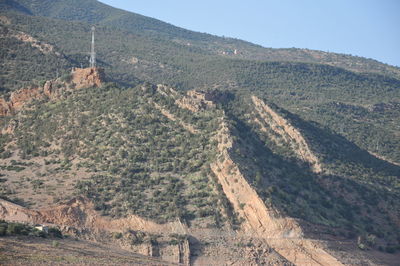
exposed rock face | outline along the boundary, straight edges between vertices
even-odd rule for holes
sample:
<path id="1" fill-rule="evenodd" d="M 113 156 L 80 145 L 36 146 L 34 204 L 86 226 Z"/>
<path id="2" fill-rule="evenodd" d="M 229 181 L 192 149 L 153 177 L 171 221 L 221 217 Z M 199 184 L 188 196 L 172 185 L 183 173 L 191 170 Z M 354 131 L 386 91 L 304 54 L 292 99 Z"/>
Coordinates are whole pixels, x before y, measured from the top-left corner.
<path id="1" fill-rule="evenodd" d="M 270 238 L 299 238 L 303 236 L 302 230 L 293 219 L 283 218 L 277 210 L 267 208 L 256 192 L 247 181 L 236 164 L 232 159 L 228 151 L 233 148 L 234 143 L 229 130 L 225 122 L 223 120 L 218 137 L 218 152 L 222 154 L 222 158 L 218 160 L 211 166 L 214 173 L 217 175 L 226 195 L 233 205 L 236 211 L 241 217 L 245 217 L 247 222 L 242 225 L 247 232 L 255 229 Z"/>
<path id="2" fill-rule="evenodd" d="M 30 217 L 34 222 L 41 223 L 45 222 L 65 226 L 73 227 L 80 230 L 91 230 L 95 232 L 105 231 L 118 232 L 128 229 L 144 231 L 160 232 L 168 231 L 168 232 L 181 234 L 184 232 L 183 225 L 179 222 L 164 224 L 158 224 L 141 218 L 137 216 L 131 215 L 125 218 L 111 219 L 100 215 L 95 211 L 92 203 L 84 198 L 77 198 L 65 204 L 36 211 L 32 211 L 7 202 L 0 199 L 0 205 L 7 206 L 8 213 L 27 213 L 31 215 Z M 2 218 L 9 219 L 9 217 L 0 212 L 0 217 Z M 30 222 L 29 220 L 25 221 L 21 219 L 21 222 Z"/>
<path id="3" fill-rule="evenodd" d="M 22 109 L 23 106 L 29 102 L 30 102 L 35 99 L 39 99 L 44 98 L 45 94 L 44 93 L 43 88 L 37 87 L 33 87 L 35 88 L 24 88 L 11 93 L 9 100 L 7 102 L 4 98 L 0 98 L 0 116 L 6 116 L 11 115 L 16 112 Z"/>
<path id="4" fill-rule="evenodd" d="M 75 84 L 75 85 L 77 89 L 91 87 L 100 87 L 101 85 L 104 81 L 104 73 L 103 69 L 99 68 L 73 68 L 72 71 L 72 83 Z"/>
<path id="5" fill-rule="evenodd" d="M 212 91 L 194 90 L 189 90 L 186 95 L 180 99 L 176 100 L 176 103 L 179 107 L 187 109 L 193 112 L 215 108 L 217 103 L 221 103 L 229 100 L 229 94 L 225 92 L 221 92 L 217 90 Z"/>
<path id="6" fill-rule="evenodd" d="M 8 221 L 21 222 L 23 223 L 28 222 L 32 222 L 33 217 L 37 216 L 39 214 L 35 211 L 32 211 L 20 206 L 7 201 L 3 200 L 0 199 L 0 219 L 3 219 Z"/>
<path id="7" fill-rule="evenodd" d="M 310 164 L 314 172 L 319 173 L 322 171 L 322 166 L 317 157 L 312 151 L 309 146 L 307 142 L 299 130 L 291 125 L 286 119 L 281 116 L 266 104 L 260 99 L 255 96 L 252 96 L 252 100 L 259 115 L 262 119 L 262 121 L 256 120 L 257 123 L 260 124 L 262 130 L 266 132 L 267 131 L 267 127 L 274 131 L 280 138 L 291 146 L 295 154 L 297 154 L 300 159 Z M 270 138 L 279 144 L 279 140 L 274 137 Z"/>
<path id="8" fill-rule="evenodd" d="M 154 102 L 151 103 L 155 106 L 156 110 L 157 109 L 166 117 L 172 121 L 175 121 L 188 131 L 193 134 L 198 134 L 198 130 L 192 125 L 184 122 L 183 121 L 178 119 L 171 113 L 167 110 L 161 106 Z"/>
<path id="9" fill-rule="evenodd" d="M 210 100 L 209 93 L 203 91 L 191 90 L 192 91 L 188 91 L 186 96 L 176 101 L 177 104 L 182 108 L 184 108 L 194 112 L 198 112 L 198 111 L 207 109 L 215 107 L 215 104 Z"/>
<path id="10" fill-rule="evenodd" d="M 54 46 L 50 45 L 51 44 L 44 43 L 36 39 L 30 35 L 26 33 L 22 32 L 14 32 L 16 33 L 12 36 L 19 40 L 23 42 L 28 43 L 33 47 L 39 50 L 44 54 L 54 53 L 55 55 L 60 56 L 62 55 L 59 52 L 55 51 Z"/>
<path id="11" fill-rule="evenodd" d="M 227 124 L 223 118 L 221 118 L 220 128 L 217 137 L 219 158 L 211 165 L 211 169 L 217 177 L 227 198 L 231 203 L 235 211 L 243 220 L 241 226 L 243 231 L 249 235 L 256 236 L 264 241 L 264 245 L 270 247 L 286 259 L 296 265 L 342 265 L 338 260 L 326 252 L 311 240 L 304 238 L 303 231 L 297 221 L 294 219 L 286 217 L 277 210 L 272 207 L 266 206 L 255 190 L 249 183 L 246 178 L 230 155 L 231 150 L 235 148 L 235 141 Z M 313 155 L 306 142 L 300 133 L 283 118 L 257 98 L 253 97 L 253 101 L 256 107 L 256 109 L 265 120 L 262 122 L 266 123 L 280 134 L 285 136 L 285 140 L 294 142 L 303 149 L 298 153 L 304 160 L 308 160 L 315 166 L 317 171 L 321 171 L 317 158 Z M 176 102 L 180 107 L 188 109 L 195 112 L 215 107 L 215 102 L 223 100 L 227 100 L 228 97 L 221 98 L 214 95 L 199 91 L 189 91 L 187 96 Z"/>
<path id="12" fill-rule="evenodd" d="M 41 53 L 46 54 L 53 54 L 57 56 L 63 56 L 60 52 L 56 51 L 55 47 L 54 46 L 39 40 L 28 34 L 24 32 L 15 30 L 7 27 L 4 27 L 5 31 L 3 31 L 3 36 L 1 37 L 11 37 L 28 44 L 32 47 L 39 50 Z M 10 19 L 5 16 L 0 16 L 0 24 L 7 25 L 11 24 L 11 23 Z"/>
<path id="13" fill-rule="evenodd" d="M 87 68 L 83 69 L 77 68 L 71 72 L 71 81 L 61 81 L 61 79 L 52 80 L 45 83 L 43 87 L 37 87 L 25 88 L 12 92 L 8 101 L 4 98 L 0 98 L 0 116 L 12 115 L 22 109 L 24 105 L 25 105 L 33 100 L 46 99 L 56 99 L 61 95 L 63 91 L 91 87 L 99 87 L 104 81 L 104 73 L 102 69 L 96 68 Z"/>
<path id="14" fill-rule="evenodd" d="M 303 233 L 299 224 L 292 218 L 285 217 L 277 210 L 269 206 L 268 208 L 248 182 L 230 155 L 230 151 L 235 144 L 227 124 L 222 120 L 219 133 L 217 137 L 218 143 L 218 151 L 222 156 L 216 162 L 211 165 L 211 169 L 217 177 L 227 198 L 232 204 L 236 213 L 243 218 L 242 228 L 246 233 L 257 236 L 265 240 L 265 242 L 286 259 L 296 265 L 342 265 L 338 260 L 326 252 L 314 242 L 312 240 L 303 238 Z"/>

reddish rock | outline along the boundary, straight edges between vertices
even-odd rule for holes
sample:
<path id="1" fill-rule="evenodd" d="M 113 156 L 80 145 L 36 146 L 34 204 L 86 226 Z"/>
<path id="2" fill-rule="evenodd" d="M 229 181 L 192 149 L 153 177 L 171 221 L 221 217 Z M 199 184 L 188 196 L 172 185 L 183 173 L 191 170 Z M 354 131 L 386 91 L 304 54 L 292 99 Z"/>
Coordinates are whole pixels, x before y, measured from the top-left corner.
<path id="1" fill-rule="evenodd" d="M 1 98 L 0 99 L 0 116 L 5 116 L 10 115 L 11 111 L 11 108 L 9 104 L 5 99 Z"/>
<path id="2" fill-rule="evenodd" d="M 94 87 L 100 87 L 101 85 L 104 81 L 104 73 L 103 69 L 99 68 L 73 68 L 72 71 L 72 83 L 75 84 L 75 85 L 77 89 L 81 88 Z"/>
<path id="3" fill-rule="evenodd" d="M 42 97 L 42 88 L 39 88 L 36 87 L 32 88 L 24 88 L 19 90 L 12 93 L 11 94 L 10 99 L 10 103 L 13 110 L 16 111 L 21 110 L 22 106 L 34 99 L 37 99 Z"/>
<path id="4" fill-rule="evenodd" d="M 71 88 L 78 89 L 92 87 L 97 87 L 101 86 L 104 80 L 104 73 L 102 69 L 96 68 L 73 68 L 71 75 L 71 81 L 63 82 L 58 79 L 46 82 L 43 87 L 22 88 L 16 91 L 12 92 L 8 101 L 3 98 L 0 98 L 0 116 L 7 116 L 22 109 L 24 105 L 35 99 L 44 99 L 42 98 L 56 99 L 63 91 L 73 89 Z"/>

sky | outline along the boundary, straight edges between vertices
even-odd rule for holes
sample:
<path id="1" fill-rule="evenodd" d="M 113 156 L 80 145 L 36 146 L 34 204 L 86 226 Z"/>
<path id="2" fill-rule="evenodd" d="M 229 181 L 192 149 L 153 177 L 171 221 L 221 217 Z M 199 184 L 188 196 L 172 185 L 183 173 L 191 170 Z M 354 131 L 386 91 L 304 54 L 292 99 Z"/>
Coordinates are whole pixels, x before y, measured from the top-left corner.
<path id="1" fill-rule="evenodd" d="M 400 0 L 191 0 L 99 0 L 102 2 L 112 6 L 158 19 L 183 28 L 199 32 L 204 32 L 220 36 L 237 38 L 267 47 L 280 48 L 304 48 L 362 56 L 400 67 Z"/>

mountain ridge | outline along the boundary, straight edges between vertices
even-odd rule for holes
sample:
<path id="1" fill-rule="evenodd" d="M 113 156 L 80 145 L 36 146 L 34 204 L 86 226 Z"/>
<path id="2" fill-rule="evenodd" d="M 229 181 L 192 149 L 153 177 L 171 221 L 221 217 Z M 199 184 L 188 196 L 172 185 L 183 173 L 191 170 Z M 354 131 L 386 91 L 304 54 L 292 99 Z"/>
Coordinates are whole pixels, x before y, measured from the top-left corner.
<path id="1" fill-rule="evenodd" d="M 189 45 L 199 47 L 218 55 L 227 54 L 234 57 L 253 60 L 276 61 L 290 61 L 323 63 L 344 68 L 358 72 L 368 72 L 383 73 L 400 78 L 400 68 L 381 63 L 375 60 L 366 58 L 306 49 L 287 48 L 283 49 L 271 48 L 267 48 L 244 41 L 236 39 L 213 36 L 209 34 L 190 31 L 161 21 L 134 13 L 112 7 L 95 0 L 76 1 L 77 4 L 72 3 L 65 0 L 51 1 L 45 1 L 7 0 L 3 5 L 5 9 L 9 9 L 24 12 L 30 15 L 37 15 L 70 20 L 115 27 L 124 29 L 134 33 L 148 34 L 150 36 L 162 36 L 170 40 L 185 44 L 191 41 L 195 41 Z M 234 56 L 233 51 L 238 49 L 242 56 Z M 208 47 L 210 42 L 213 42 L 215 47 Z M 79 6 L 79 9 L 71 9 L 71 6 Z M 10 2 L 17 6 L 15 9 Z M 97 10 L 97 12 L 90 11 Z"/>

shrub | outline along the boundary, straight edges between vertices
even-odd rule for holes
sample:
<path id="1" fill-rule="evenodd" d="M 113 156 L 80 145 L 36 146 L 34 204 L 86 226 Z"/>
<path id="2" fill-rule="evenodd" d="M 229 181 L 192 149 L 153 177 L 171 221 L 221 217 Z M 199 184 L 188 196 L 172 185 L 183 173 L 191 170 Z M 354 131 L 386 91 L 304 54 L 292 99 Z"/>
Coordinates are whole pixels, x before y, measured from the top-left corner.
<path id="1" fill-rule="evenodd" d="M 396 248 L 393 246 L 386 246 L 385 251 L 388 253 L 395 253 L 396 252 Z"/>
<path id="2" fill-rule="evenodd" d="M 5 236 L 6 234 L 7 228 L 7 224 L 1 223 L 0 226 L 0 236 Z"/>
<path id="3" fill-rule="evenodd" d="M 13 235 L 17 234 L 15 235 L 21 234 L 21 230 L 22 231 L 24 226 L 22 225 L 24 224 L 14 223 L 9 223 L 6 231 L 7 235 Z"/>
<path id="4" fill-rule="evenodd" d="M 48 234 L 53 237 L 62 238 L 62 234 L 60 230 L 59 229 L 55 227 L 52 227 L 48 229 Z"/>
<path id="5" fill-rule="evenodd" d="M 61 81 L 69 83 L 72 79 L 72 75 L 68 73 L 61 76 Z"/>
<path id="6" fill-rule="evenodd" d="M 116 239 L 121 239 L 123 236 L 121 232 L 115 232 L 114 234 L 113 232 L 113 237 Z"/>

